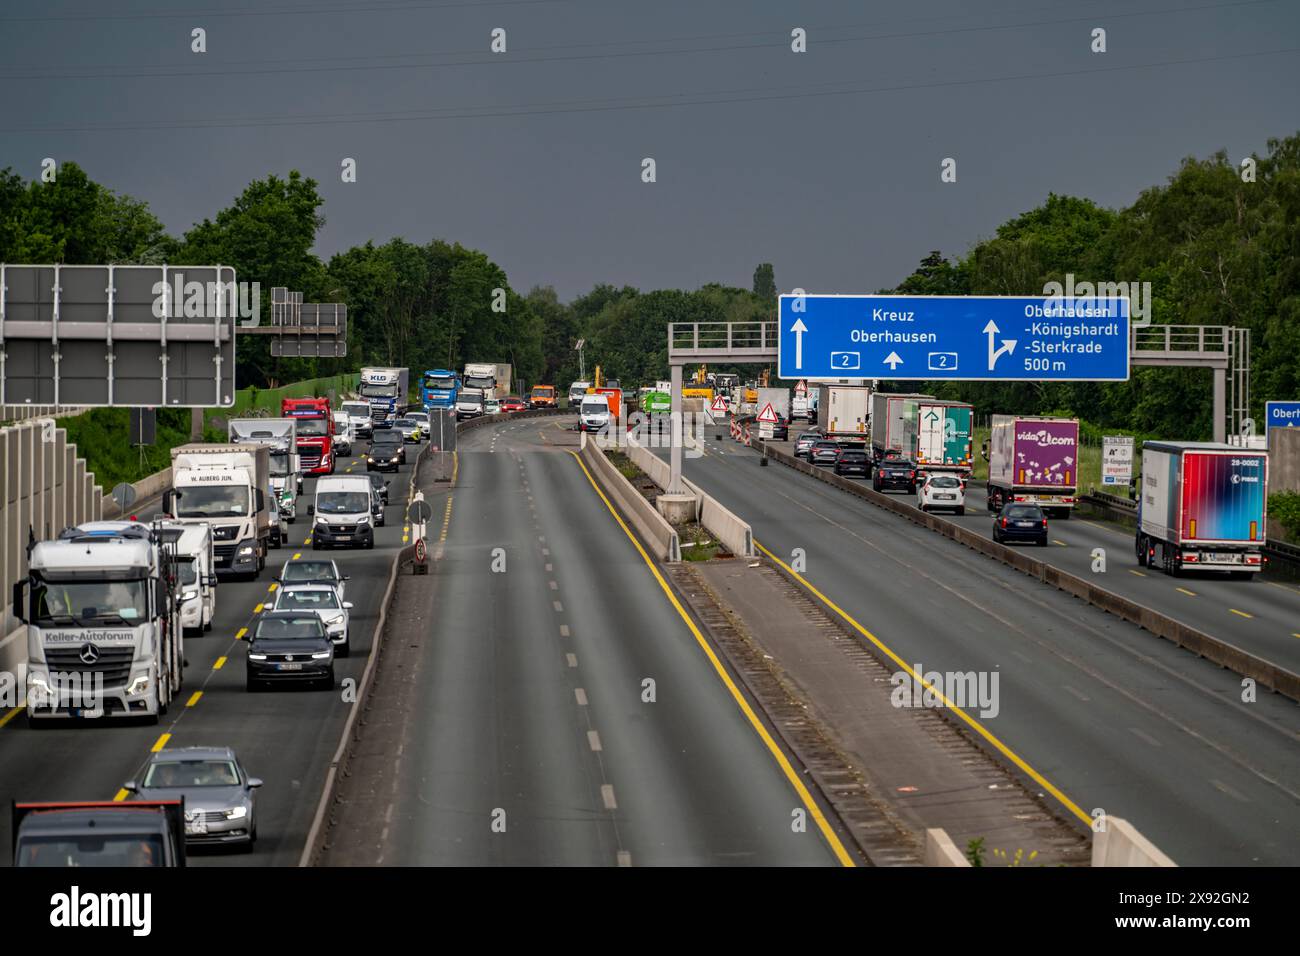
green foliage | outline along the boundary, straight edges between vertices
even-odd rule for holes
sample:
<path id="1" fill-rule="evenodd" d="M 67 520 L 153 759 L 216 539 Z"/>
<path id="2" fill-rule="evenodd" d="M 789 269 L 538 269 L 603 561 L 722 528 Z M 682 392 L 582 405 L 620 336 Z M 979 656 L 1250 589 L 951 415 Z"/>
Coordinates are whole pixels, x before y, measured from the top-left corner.
<path id="1" fill-rule="evenodd" d="M 190 409 L 158 409 L 156 444 L 139 448 L 130 446 L 130 410 L 126 408 L 93 408 L 79 415 L 56 419 L 57 426 L 66 429 L 68 443 L 77 445 L 77 454 L 87 461 L 87 471 L 94 473 L 96 483 L 107 491 L 122 482 L 132 483 L 170 466 L 170 448 L 187 443 L 190 435 Z"/>
<path id="2" fill-rule="evenodd" d="M 762 263 L 756 268 L 753 278 L 752 290 L 755 296 L 762 302 L 770 306 L 775 306 L 777 302 L 777 288 L 774 276 L 774 269 L 772 263 Z"/>
<path id="3" fill-rule="evenodd" d="M 1292 541 L 1300 541 L 1300 493 L 1288 491 L 1269 494 L 1267 507 L 1268 515 L 1278 521 L 1283 527 L 1288 538 Z"/>
<path id="4" fill-rule="evenodd" d="M 981 837 L 979 838 L 973 838 L 968 841 L 965 853 L 967 859 L 972 867 L 984 867 L 985 838 Z"/>

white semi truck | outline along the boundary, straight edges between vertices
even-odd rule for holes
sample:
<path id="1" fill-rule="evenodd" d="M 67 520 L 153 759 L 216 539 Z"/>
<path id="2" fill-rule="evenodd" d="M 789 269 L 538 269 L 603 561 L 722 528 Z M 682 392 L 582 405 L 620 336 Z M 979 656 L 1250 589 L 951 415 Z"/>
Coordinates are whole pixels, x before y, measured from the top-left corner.
<path id="1" fill-rule="evenodd" d="M 368 402 L 372 424 L 389 425 L 407 411 L 409 403 L 409 369 L 392 367 L 366 367 L 361 369 L 358 390 L 359 395 Z"/>
<path id="2" fill-rule="evenodd" d="M 466 390 L 481 392 L 484 399 L 491 398 L 503 399 L 511 394 L 512 366 L 508 364 L 492 363 L 467 363 L 462 378 L 462 392 Z"/>
<path id="3" fill-rule="evenodd" d="M 164 541 L 172 545 L 175 555 L 177 575 L 176 588 L 179 594 L 181 622 L 186 633 L 199 633 L 211 630 L 216 607 L 216 592 L 215 553 L 211 527 L 207 522 L 187 523 L 162 520 L 158 522 Z"/>
<path id="4" fill-rule="evenodd" d="M 183 686 L 183 634 L 176 585 L 175 550 L 164 538 L 159 527 L 131 521 L 97 521 L 66 529 L 54 540 L 30 544 L 28 576 L 13 585 L 13 614 L 27 626 L 27 720 L 33 724 L 80 717 L 136 716 L 156 723 Z"/>
<path id="5" fill-rule="evenodd" d="M 287 537 L 287 525 L 293 524 L 297 514 L 297 499 L 302 487 L 302 476 L 297 448 L 296 420 L 291 418 L 274 419 L 232 419 L 228 424 L 228 438 L 235 443 L 244 442 L 267 445 L 270 450 L 269 468 L 271 485 L 275 499 L 274 504 L 280 520 L 272 522 L 272 546 L 279 547 Z"/>
<path id="6" fill-rule="evenodd" d="M 163 512 L 180 523 L 211 523 L 218 574 L 224 572 L 256 578 L 264 566 L 271 536 L 272 517 L 270 500 L 269 447 L 251 443 L 211 444 L 195 443 L 172 448 L 172 488 L 165 493 L 162 502 Z"/>

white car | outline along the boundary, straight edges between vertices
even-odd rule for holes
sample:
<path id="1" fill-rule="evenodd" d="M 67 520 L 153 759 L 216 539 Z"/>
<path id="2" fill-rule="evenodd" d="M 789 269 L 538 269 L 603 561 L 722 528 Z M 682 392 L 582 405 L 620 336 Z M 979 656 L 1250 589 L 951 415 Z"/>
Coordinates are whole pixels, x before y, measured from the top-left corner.
<path id="1" fill-rule="evenodd" d="M 341 657 L 348 656 L 350 650 L 349 633 L 349 611 L 353 606 L 351 602 L 341 601 L 337 591 L 331 584 L 285 585 L 278 589 L 273 610 L 314 611 L 320 618 L 335 649 L 335 655 Z"/>
<path id="2" fill-rule="evenodd" d="M 923 481 L 917 483 L 917 507 L 923 511 L 946 509 L 952 510 L 958 515 L 963 515 L 965 510 L 965 482 L 954 474 L 928 474 Z"/>
<path id="3" fill-rule="evenodd" d="M 495 398 L 486 398 L 483 403 L 483 415 L 495 415 L 501 413 L 501 404 L 499 399 Z"/>

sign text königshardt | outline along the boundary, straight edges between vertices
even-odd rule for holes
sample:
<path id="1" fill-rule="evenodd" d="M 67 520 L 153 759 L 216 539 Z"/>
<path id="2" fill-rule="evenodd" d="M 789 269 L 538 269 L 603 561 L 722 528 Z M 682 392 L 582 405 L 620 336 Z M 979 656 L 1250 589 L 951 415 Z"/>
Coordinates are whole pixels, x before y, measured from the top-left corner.
<path id="1" fill-rule="evenodd" d="M 1046 297 L 781 295 L 779 313 L 779 377 L 791 379 L 1008 380 L 1127 380 L 1129 376 L 1129 303 L 1127 298 Z"/>

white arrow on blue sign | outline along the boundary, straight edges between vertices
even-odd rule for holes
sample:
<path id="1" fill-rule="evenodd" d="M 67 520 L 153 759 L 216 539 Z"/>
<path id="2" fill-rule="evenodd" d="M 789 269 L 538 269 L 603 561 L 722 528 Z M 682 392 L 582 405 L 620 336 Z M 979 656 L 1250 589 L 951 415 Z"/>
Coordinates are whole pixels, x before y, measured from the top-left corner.
<path id="1" fill-rule="evenodd" d="M 1267 401 L 1266 406 L 1266 429 L 1281 427 L 1300 427 L 1300 401 Z"/>
<path id="2" fill-rule="evenodd" d="M 1129 377 L 1129 302 L 1127 298 L 785 295 L 780 296 L 778 373 L 781 378 L 838 379 L 1126 381 Z"/>

